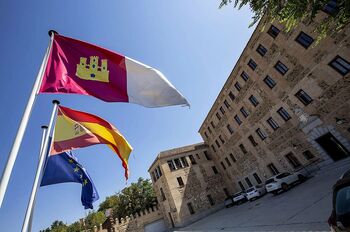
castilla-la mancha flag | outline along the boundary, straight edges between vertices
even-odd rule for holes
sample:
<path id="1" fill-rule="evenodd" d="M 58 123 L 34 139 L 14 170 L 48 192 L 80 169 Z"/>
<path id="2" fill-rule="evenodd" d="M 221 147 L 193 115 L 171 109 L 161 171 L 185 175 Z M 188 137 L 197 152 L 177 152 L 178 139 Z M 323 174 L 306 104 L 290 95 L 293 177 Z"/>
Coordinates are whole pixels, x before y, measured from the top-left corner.
<path id="1" fill-rule="evenodd" d="M 157 107 L 175 105 L 188 105 L 187 101 L 164 76 L 160 71 L 134 60 L 103 48 L 78 40 L 55 34 L 48 61 L 43 77 L 39 93 L 66 93 L 88 95 L 93 96 L 107 102 L 127 102 L 134 103 L 148 107 Z"/>
<path id="2" fill-rule="evenodd" d="M 63 106 L 58 107 L 57 119 L 54 131 L 54 137 L 51 150 L 49 155 L 55 155 L 63 152 L 98 144 L 107 144 L 119 157 L 125 170 L 125 177 L 128 178 L 128 159 L 131 152 L 132 148 L 125 138 L 112 124 L 97 116 L 84 112 L 74 110 Z"/>

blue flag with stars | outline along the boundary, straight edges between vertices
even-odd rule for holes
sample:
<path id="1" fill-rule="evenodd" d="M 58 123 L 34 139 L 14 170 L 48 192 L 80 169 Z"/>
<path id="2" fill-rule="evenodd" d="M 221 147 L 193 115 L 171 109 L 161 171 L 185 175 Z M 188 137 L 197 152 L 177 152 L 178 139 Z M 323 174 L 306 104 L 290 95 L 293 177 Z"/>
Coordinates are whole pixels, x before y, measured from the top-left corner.
<path id="1" fill-rule="evenodd" d="M 41 186 L 63 183 L 68 182 L 82 183 L 81 201 L 86 210 L 87 208 L 93 209 L 92 203 L 99 199 L 98 193 L 90 177 L 84 167 L 78 163 L 76 158 L 70 153 L 65 152 L 60 154 L 47 156 L 48 158 L 44 174 L 41 182 Z"/>

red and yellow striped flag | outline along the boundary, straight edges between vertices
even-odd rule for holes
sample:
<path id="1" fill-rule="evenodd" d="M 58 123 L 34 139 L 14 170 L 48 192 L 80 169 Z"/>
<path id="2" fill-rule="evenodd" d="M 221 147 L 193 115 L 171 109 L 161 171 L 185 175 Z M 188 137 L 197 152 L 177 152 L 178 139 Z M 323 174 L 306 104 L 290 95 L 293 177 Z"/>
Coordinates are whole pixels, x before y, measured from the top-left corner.
<path id="1" fill-rule="evenodd" d="M 125 170 L 125 177 L 128 178 L 128 159 L 131 152 L 132 148 L 125 138 L 123 136 L 114 126 L 98 116 L 84 112 L 73 110 L 67 107 L 59 106 L 58 111 L 54 134 L 54 139 L 50 155 L 55 155 L 66 151 L 98 144 L 107 144 L 119 157 Z"/>

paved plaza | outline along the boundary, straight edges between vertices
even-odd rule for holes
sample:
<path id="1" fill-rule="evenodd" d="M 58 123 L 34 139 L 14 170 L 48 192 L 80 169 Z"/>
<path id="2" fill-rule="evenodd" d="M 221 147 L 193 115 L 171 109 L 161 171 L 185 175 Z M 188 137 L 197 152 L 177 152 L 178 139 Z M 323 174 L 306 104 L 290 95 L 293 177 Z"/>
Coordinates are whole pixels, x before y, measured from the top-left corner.
<path id="1" fill-rule="evenodd" d="M 316 172 L 313 177 L 309 179 L 305 182 L 296 186 L 288 191 L 275 196 L 268 194 L 258 200 L 229 208 L 225 208 L 184 228 L 176 231 L 330 231 L 327 221 L 331 211 L 331 206 L 332 186 L 336 181 L 340 175 L 350 168 L 350 158 L 337 162 L 323 168 Z"/>

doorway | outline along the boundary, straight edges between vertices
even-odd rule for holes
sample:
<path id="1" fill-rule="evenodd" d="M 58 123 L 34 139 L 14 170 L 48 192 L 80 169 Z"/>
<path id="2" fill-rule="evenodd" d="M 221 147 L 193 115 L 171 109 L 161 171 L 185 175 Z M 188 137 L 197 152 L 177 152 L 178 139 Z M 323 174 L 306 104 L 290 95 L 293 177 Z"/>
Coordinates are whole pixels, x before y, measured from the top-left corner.
<path id="1" fill-rule="evenodd" d="M 350 154 L 348 150 L 330 133 L 328 133 L 320 137 L 315 140 L 327 153 L 333 160 L 334 161 L 336 161 L 347 157 L 350 156 Z"/>

